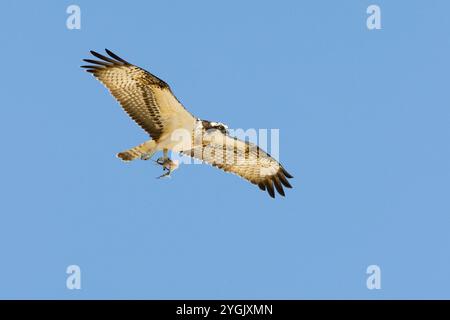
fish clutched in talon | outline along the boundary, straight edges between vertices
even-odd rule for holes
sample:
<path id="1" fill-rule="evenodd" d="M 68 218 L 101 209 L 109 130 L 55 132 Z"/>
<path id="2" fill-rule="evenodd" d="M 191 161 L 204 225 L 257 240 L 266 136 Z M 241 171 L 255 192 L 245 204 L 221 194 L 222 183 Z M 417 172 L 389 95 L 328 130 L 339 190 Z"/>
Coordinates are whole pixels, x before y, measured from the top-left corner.
<path id="1" fill-rule="evenodd" d="M 165 177 L 170 178 L 170 174 L 179 167 L 179 161 L 177 160 L 172 160 L 169 158 L 159 157 L 155 162 L 163 167 L 163 171 L 167 171 L 164 174 L 156 178 L 158 179 L 163 178 Z"/>

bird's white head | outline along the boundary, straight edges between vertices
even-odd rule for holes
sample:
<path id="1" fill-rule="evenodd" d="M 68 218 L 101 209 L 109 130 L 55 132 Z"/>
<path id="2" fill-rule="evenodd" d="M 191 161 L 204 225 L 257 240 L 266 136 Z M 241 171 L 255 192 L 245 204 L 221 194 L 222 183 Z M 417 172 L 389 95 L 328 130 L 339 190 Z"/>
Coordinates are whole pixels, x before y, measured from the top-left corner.
<path id="1" fill-rule="evenodd" d="M 220 122 L 214 122 L 203 120 L 202 119 L 202 123 L 203 127 L 205 130 L 216 129 L 220 131 L 224 134 L 228 134 L 228 126 Z"/>

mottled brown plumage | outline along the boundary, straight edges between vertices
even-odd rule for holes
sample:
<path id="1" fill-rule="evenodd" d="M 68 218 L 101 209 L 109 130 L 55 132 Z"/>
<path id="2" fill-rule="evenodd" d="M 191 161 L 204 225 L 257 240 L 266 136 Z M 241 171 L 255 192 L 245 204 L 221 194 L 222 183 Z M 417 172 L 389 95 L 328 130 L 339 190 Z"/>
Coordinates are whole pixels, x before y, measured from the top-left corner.
<path id="1" fill-rule="evenodd" d="M 89 65 L 82 66 L 106 86 L 130 117 L 146 131 L 154 139 L 118 154 L 118 157 L 125 161 L 129 161 L 139 158 L 148 159 L 148 155 L 160 150 L 172 150 L 201 160 L 227 172 L 233 173 L 247 180 L 268 192 L 271 197 L 275 197 L 275 189 L 280 195 L 285 196 L 283 187 L 292 188 L 287 178 L 293 178 L 275 159 L 254 144 L 229 136 L 225 126 L 221 124 L 198 119 L 186 110 L 173 94 L 167 83 L 145 70 L 133 65 L 106 49 L 107 57 L 91 50 L 91 54 L 100 60 L 84 59 Z M 188 131 L 190 140 L 188 146 L 180 144 L 172 138 L 174 132 L 181 129 Z"/>
<path id="2" fill-rule="evenodd" d="M 213 166 L 228 172 L 233 173 L 241 177 L 258 186 L 262 191 L 266 190 L 272 198 L 275 194 L 274 187 L 280 195 L 285 196 L 283 186 L 287 188 L 292 188 L 287 179 L 292 177 L 276 160 L 256 145 L 252 143 L 231 137 L 219 130 L 209 130 L 202 133 L 202 142 L 194 143 L 193 149 L 181 151 L 184 154 L 199 159 Z"/>

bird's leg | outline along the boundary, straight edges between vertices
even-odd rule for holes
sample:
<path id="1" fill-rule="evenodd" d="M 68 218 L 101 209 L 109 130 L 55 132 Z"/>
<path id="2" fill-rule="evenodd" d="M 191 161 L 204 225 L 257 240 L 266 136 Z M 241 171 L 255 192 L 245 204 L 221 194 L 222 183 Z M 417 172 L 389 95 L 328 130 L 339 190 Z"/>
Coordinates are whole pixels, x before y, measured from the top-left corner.
<path id="1" fill-rule="evenodd" d="M 169 158 L 163 166 L 163 171 L 168 171 L 159 177 L 158 176 L 158 180 L 160 178 L 166 177 L 170 178 L 171 173 L 178 168 L 179 164 L 177 160 L 173 161 L 171 160 Z"/>
<path id="2" fill-rule="evenodd" d="M 155 162 L 160 165 L 163 166 L 163 170 L 164 168 L 164 162 L 165 164 L 164 159 L 165 158 L 161 157 L 159 158 L 155 161 Z"/>
<path id="3" fill-rule="evenodd" d="M 163 170 L 165 170 L 167 165 L 167 162 L 170 161 L 170 160 L 168 156 L 168 149 L 163 149 L 163 157 L 159 157 L 155 162 L 163 167 Z"/>
<path id="4" fill-rule="evenodd" d="M 155 162 L 163 167 L 163 171 L 167 171 L 162 175 L 156 178 L 158 178 L 169 177 L 172 172 L 178 168 L 179 164 L 177 160 L 173 161 L 168 157 L 168 149 L 163 149 L 163 157 L 158 158 Z"/>
<path id="5" fill-rule="evenodd" d="M 165 177 L 170 178 L 170 175 L 172 171 L 171 161 L 169 158 L 168 160 L 162 163 L 161 164 L 163 168 L 163 173 L 161 176 L 157 177 L 157 179 L 163 178 Z M 161 157 L 160 159 L 157 160 L 161 160 Z M 156 161 L 159 163 L 161 162 Z M 164 171 L 166 171 L 165 173 Z"/>
<path id="6" fill-rule="evenodd" d="M 179 164 L 179 163 L 177 160 L 173 161 L 170 159 L 168 159 L 163 165 L 163 171 L 166 171 L 164 174 L 157 178 L 161 178 L 166 177 L 170 178 L 172 172 L 178 168 Z"/>
<path id="7" fill-rule="evenodd" d="M 162 165 L 163 169 L 163 171 L 168 170 L 171 163 L 171 159 L 168 156 L 168 149 L 163 149 L 163 157 L 158 158 L 156 161 L 158 164 Z"/>

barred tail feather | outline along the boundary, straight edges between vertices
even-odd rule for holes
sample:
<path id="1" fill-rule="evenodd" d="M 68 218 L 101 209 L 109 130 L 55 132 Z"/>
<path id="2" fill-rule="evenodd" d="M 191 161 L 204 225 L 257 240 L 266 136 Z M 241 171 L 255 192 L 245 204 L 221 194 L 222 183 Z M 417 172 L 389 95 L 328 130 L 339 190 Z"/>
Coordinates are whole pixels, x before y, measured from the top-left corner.
<path id="1" fill-rule="evenodd" d="M 126 162 L 127 162 L 140 158 L 145 155 L 149 155 L 151 156 L 156 150 L 155 151 L 156 144 L 154 140 L 151 140 L 132 148 L 124 151 L 117 154 L 117 157 Z"/>

